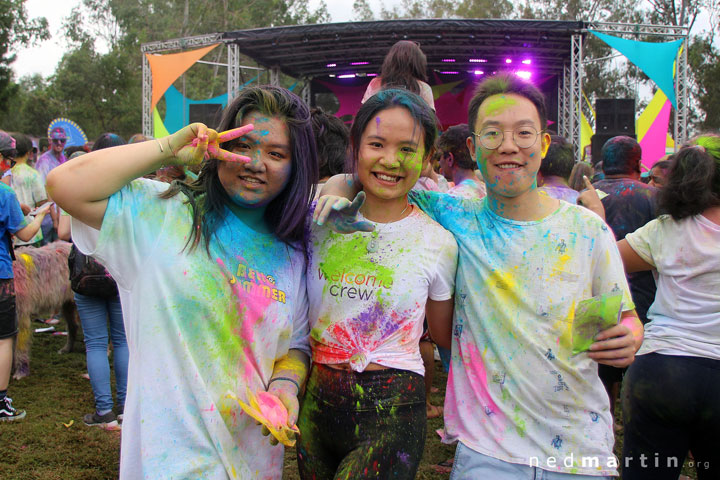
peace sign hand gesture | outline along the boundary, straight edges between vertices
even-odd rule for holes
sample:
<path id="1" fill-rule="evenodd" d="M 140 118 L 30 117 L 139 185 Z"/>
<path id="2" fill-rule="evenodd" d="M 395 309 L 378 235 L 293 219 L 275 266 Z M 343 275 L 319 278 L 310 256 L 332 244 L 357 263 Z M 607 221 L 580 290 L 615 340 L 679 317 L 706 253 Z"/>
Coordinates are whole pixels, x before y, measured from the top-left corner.
<path id="1" fill-rule="evenodd" d="M 220 144 L 244 135 L 255 128 L 252 124 L 247 125 L 219 133 L 201 123 L 192 123 L 167 138 L 167 145 L 175 160 L 167 163 L 178 165 L 197 165 L 207 158 L 215 158 L 222 161 L 235 162 L 248 162 L 252 159 L 245 156 L 233 153 L 220 148 Z M 162 138 L 159 142 L 162 148 Z"/>

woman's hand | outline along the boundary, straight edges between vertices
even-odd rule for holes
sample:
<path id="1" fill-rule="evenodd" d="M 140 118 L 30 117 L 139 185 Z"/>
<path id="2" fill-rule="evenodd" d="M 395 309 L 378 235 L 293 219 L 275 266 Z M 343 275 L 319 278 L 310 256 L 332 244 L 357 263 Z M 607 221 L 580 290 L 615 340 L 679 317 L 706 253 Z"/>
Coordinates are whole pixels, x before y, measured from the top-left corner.
<path id="1" fill-rule="evenodd" d="M 374 230 L 374 226 L 371 222 L 358 220 L 358 213 L 365 199 L 365 193 L 360 191 L 352 202 L 343 197 L 331 195 L 326 195 L 319 198 L 313 215 L 313 221 L 317 224 L 321 226 L 327 222 L 329 228 L 338 233 L 353 233 L 359 231 L 370 232 Z"/>
<path id="2" fill-rule="evenodd" d="M 272 382 L 267 392 L 273 394 L 280 400 L 287 410 L 287 420 L 286 425 L 291 429 L 295 428 L 299 413 L 299 402 L 298 397 L 299 393 L 297 388 L 294 383 L 284 380 L 277 380 Z M 269 429 L 263 425 L 262 428 L 262 434 L 265 436 L 270 436 L 270 441 L 271 445 L 276 445 L 279 443 L 278 439 L 271 435 Z M 294 430 L 286 430 L 289 440 L 293 441 Z"/>
<path id="3" fill-rule="evenodd" d="M 600 197 L 593 185 L 591 183 L 587 176 L 583 176 L 583 181 L 585 185 L 586 189 L 579 194 L 577 201 L 578 204 L 592 211 L 600 216 L 605 221 L 605 210 Z"/>
<path id="4" fill-rule="evenodd" d="M 247 125 L 219 133 L 201 123 L 194 123 L 185 127 L 166 139 L 168 149 L 176 160 L 167 163 L 178 165 L 197 165 L 207 158 L 215 158 L 222 161 L 239 162 L 250 162 L 249 158 L 220 148 L 220 144 L 244 135 L 255 128 L 252 124 Z M 165 139 L 159 139 L 161 148 Z"/>

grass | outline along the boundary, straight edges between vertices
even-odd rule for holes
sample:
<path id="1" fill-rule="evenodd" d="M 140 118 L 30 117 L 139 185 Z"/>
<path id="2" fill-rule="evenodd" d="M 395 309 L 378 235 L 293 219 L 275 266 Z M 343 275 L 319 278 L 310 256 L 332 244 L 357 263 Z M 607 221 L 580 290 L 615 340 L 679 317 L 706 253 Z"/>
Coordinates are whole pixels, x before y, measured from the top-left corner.
<path id="1" fill-rule="evenodd" d="M 27 416 L 22 422 L 0 423 L 0 443 L 3 447 L 3 453 L 0 457 L 0 480 L 100 480 L 117 478 L 119 466 L 120 433 L 87 427 L 82 422 L 82 416 L 93 411 L 94 401 L 89 381 L 81 376 L 86 370 L 84 351 L 60 356 L 57 352 L 64 344 L 66 337 L 43 333 L 34 335 L 30 377 L 18 381 L 11 380 L 9 392 L 15 406 L 27 410 Z M 424 455 L 416 478 L 420 480 L 446 480 L 448 476 L 434 472 L 430 467 L 453 456 L 455 447 L 441 444 L 435 430 L 442 427 L 442 419 L 429 419 Z M 286 449 L 283 479 L 299 480 L 294 449 Z M 446 378 L 437 361 L 434 385 L 440 389 L 440 393 L 432 395 L 432 403 L 442 405 Z M 686 463 L 682 473 L 693 479 L 697 478 Z M 623 435 L 619 435 L 616 444 L 616 454 L 620 453 Z M 61 323 L 55 330 L 62 331 L 66 327 Z M 80 341 L 79 350 L 84 348 Z"/>

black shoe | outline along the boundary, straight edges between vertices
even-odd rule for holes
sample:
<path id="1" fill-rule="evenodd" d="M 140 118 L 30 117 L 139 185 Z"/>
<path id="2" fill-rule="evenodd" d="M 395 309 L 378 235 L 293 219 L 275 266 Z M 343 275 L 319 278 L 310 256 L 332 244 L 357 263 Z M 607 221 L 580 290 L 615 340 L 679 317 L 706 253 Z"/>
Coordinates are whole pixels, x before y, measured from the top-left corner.
<path id="1" fill-rule="evenodd" d="M 91 414 L 86 414 L 83 418 L 85 425 L 90 426 L 97 426 L 102 428 L 106 430 L 116 430 L 120 428 L 118 422 L 114 413 L 111 411 L 101 416 L 95 412 Z"/>
<path id="2" fill-rule="evenodd" d="M 8 397 L 6 397 L 2 400 L 0 400 L 0 421 L 14 421 L 23 419 L 26 415 L 26 412 L 23 410 L 19 410 L 15 409 L 12 405 L 12 400 Z"/>
<path id="3" fill-rule="evenodd" d="M 122 406 L 118 408 L 117 420 L 121 425 L 123 421 L 124 410 L 124 406 Z"/>

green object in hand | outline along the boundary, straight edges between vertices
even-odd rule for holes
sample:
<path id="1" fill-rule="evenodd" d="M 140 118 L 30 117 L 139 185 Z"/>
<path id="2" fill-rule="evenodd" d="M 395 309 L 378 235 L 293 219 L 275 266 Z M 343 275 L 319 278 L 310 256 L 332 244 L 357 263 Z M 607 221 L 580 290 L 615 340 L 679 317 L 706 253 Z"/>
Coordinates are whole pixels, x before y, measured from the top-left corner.
<path id="1" fill-rule="evenodd" d="M 582 301 L 576 306 L 572 329 L 572 351 L 573 355 L 588 351 L 598 333 L 617 324 L 621 318 L 622 297 L 622 293 L 613 293 L 596 296 Z"/>

